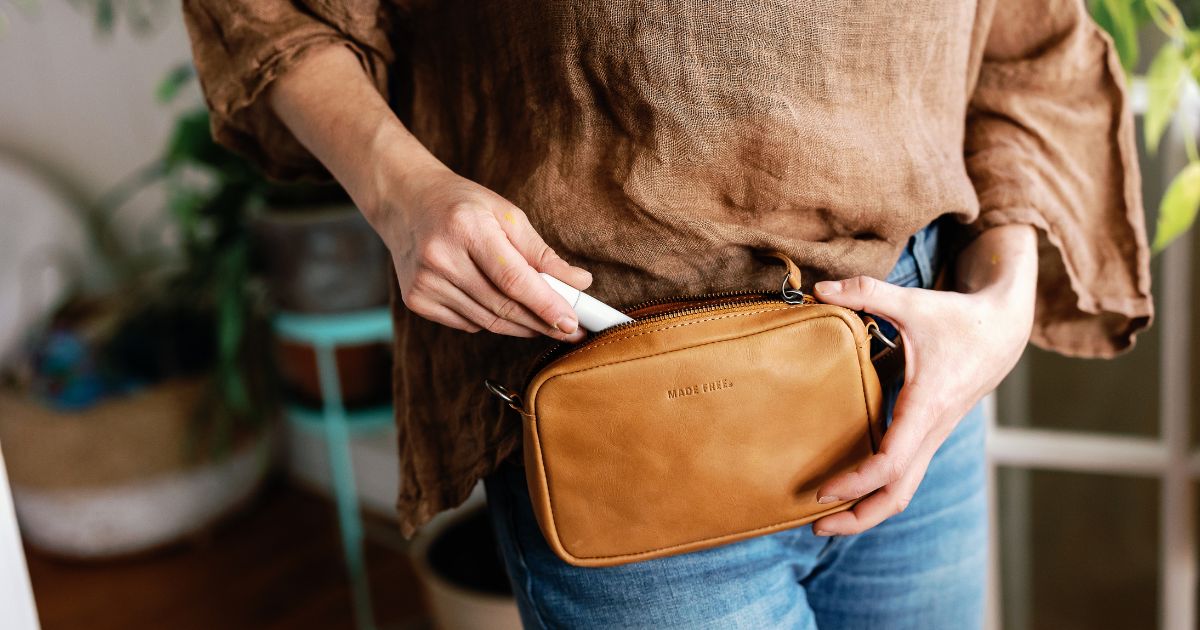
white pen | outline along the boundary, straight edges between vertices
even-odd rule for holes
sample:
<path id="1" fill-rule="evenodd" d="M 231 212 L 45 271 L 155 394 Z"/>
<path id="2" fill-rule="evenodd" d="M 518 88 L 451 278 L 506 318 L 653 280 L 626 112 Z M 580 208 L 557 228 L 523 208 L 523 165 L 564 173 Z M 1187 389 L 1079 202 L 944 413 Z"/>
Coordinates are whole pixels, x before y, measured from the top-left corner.
<path id="1" fill-rule="evenodd" d="M 633 321 L 630 317 L 595 298 L 545 273 L 540 273 L 552 289 L 564 298 L 576 313 L 580 326 L 589 331 L 598 332 L 616 325 Z"/>

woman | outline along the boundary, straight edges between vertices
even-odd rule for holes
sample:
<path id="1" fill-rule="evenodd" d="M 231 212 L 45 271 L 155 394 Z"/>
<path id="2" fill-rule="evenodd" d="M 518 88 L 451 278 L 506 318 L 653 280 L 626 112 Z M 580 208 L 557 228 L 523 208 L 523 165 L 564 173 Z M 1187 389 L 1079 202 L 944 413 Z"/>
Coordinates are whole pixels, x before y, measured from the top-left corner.
<path id="1" fill-rule="evenodd" d="M 459 504 L 481 477 L 524 621 L 531 627 L 972 627 L 981 624 L 985 534 L 982 428 L 977 402 L 1010 371 L 1028 341 L 1071 355 L 1110 356 L 1129 347 L 1151 318 L 1148 264 L 1131 119 L 1111 43 L 1087 17 L 1082 0 L 906 0 L 901 2 L 617 1 L 184 0 L 185 12 L 216 138 L 282 178 L 333 174 L 389 246 L 395 268 L 396 400 L 402 467 L 400 518 L 406 536 L 439 511 Z M 534 525 L 519 467 L 520 424 L 479 385 L 486 376 L 517 384 L 530 360 L 554 339 L 576 341 L 583 336 L 569 307 L 536 277 L 543 270 L 616 306 L 658 296 L 779 285 L 777 271 L 756 261 L 759 249 L 779 249 L 800 263 L 822 301 L 877 313 L 896 325 L 907 349 L 904 377 L 889 390 L 893 415 L 879 454 L 818 489 L 828 501 L 870 495 L 853 508 L 803 527 L 706 551 L 606 569 L 574 569 L 550 554 Z M 954 290 L 929 290 L 944 262 Z"/>

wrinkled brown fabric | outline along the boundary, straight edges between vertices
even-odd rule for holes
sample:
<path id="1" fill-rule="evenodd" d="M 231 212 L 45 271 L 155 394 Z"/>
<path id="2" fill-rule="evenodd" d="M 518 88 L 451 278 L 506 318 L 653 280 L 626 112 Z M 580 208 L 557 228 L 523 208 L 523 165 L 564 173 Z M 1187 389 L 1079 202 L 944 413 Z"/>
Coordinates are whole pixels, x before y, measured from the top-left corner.
<path id="1" fill-rule="evenodd" d="M 778 272 L 751 256 L 757 248 L 779 248 L 803 266 L 807 282 L 859 274 L 884 278 L 910 235 L 939 215 L 951 213 L 971 231 L 1014 222 L 1036 225 L 1042 238 L 1034 343 L 1069 355 L 1110 356 L 1129 347 L 1151 318 L 1150 278 L 1131 116 L 1112 43 L 1087 17 L 1081 0 L 945 0 L 768 2 L 764 0 L 582 0 L 462 0 L 395 2 L 371 0 L 184 0 L 185 14 L 216 137 L 281 178 L 325 174 L 268 109 L 264 89 L 308 51 L 330 44 L 353 49 L 377 87 L 406 95 L 396 106 L 415 135 L 449 166 L 522 206 L 545 239 L 566 259 L 594 273 L 593 295 L 620 306 L 655 296 L 778 285 Z M 437 512 L 461 503 L 478 480 L 519 447 L 520 424 L 480 387 L 485 376 L 520 386 L 530 360 L 550 342 L 457 332 L 412 315 L 394 298 L 396 411 L 402 467 L 399 512 L 406 536 Z"/>

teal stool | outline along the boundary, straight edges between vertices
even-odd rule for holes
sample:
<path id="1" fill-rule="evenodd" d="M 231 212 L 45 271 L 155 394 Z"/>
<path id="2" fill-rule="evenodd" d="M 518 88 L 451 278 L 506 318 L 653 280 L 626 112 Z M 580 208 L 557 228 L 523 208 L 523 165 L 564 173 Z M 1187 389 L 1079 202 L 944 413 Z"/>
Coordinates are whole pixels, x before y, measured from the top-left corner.
<path id="1" fill-rule="evenodd" d="M 349 441 L 352 434 L 384 431 L 393 424 L 393 412 L 390 406 L 362 411 L 348 412 L 343 404 L 336 360 L 336 347 L 390 341 L 393 335 L 391 315 L 387 308 L 335 314 L 311 315 L 280 313 L 274 318 L 274 328 L 279 337 L 313 346 L 315 352 L 323 406 L 320 413 L 290 404 L 286 411 L 288 422 L 303 430 L 322 432 L 327 446 L 345 561 L 350 579 L 356 625 L 361 630 L 371 630 L 375 628 L 363 547 L 363 531 Z"/>

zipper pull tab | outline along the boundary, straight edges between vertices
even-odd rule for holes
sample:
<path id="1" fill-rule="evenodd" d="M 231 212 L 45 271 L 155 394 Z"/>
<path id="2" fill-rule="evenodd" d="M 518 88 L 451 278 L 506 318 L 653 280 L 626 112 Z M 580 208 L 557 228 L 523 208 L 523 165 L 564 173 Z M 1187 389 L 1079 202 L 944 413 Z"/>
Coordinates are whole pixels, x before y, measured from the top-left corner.
<path id="1" fill-rule="evenodd" d="M 791 286 L 791 270 L 784 276 L 781 292 L 782 299 L 789 304 L 800 304 L 804 303 L 807 297 L 798 287 Z"/>
<path id="2" fill-rule="evenodd" d="M 789 304 L 795 305 L 800 304 L 810 305 L 818 303 L 812 295 L 804 293 L 800 288 L 798 281 L 792 281 L 792 272 L 788 271 L 783 280 L 780 293 L 783 300 Z"/>
<path id="3" fill-rule="evenodd" d="M 520 395 L 516 392 L 490 379 L 484 379 L 484 385 L 487 390 L 505 402 L 513 409 L 519 413 L 524 414 Z"/>

